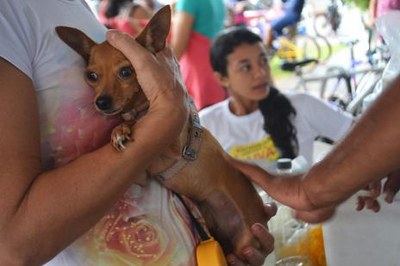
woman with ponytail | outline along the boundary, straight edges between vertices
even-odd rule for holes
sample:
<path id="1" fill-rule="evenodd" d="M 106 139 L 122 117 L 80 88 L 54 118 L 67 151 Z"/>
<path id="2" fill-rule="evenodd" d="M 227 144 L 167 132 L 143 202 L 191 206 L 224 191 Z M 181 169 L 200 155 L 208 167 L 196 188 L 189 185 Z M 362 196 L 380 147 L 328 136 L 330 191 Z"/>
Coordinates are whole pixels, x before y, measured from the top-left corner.
<path id="1" fill-rule="evenodd" d="M 214 74 L 219 82 L 229 93 L 230 97 L 224 101 L 204 109 L 200 113 L 201 124 L 210 131 L 222 145 L 224 149 L 234 157 L 241 159 L 265 159 L 273 161 L 279 158 L 294 158 L 300 155 L 304 157 L 310 165 L 313 161 L 313 145 L 315 138 L 320 136 L 336 141 L 342 138 L 351 126 L 353 122 L 353 117 L 308 94 L 298 93 L 283 94 L 274 86 L 268 62 L 266 49 L 260 37 L 244 27 L 233 27 L 225 30 L 216 38 L 211 47 L 210 58 Z"/>

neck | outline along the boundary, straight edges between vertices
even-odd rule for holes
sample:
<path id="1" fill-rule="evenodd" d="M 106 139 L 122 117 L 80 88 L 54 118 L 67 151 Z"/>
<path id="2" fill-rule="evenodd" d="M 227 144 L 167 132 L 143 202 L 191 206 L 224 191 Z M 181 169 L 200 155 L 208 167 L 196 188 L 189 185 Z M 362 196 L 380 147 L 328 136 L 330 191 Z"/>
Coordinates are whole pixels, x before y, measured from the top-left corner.
<path id="1" fill-rule="evenodd" d="M 257 110 L 259 106 L 258 101 L 243 101 L 236 99 L 233 98 L 229 103 L 229 108 L 232 113 L 238 116 L 242 116 L 247 115 Z"/>

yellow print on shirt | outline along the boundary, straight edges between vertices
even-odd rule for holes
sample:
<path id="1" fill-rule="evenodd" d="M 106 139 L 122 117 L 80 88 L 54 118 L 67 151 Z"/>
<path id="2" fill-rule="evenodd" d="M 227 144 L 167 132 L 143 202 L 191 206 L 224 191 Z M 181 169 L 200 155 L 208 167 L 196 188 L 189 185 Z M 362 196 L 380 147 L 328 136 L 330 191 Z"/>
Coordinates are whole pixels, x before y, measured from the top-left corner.
<path id="1" fill-rule="evenodd" d="M 271 161 L 277 160 L 280 156 L 279 150 L 277 149 L 272 140 L 269 136 L 267 136 L 259 141 L 247 144 L 247 145 L 234 146 L 229 150 L 229 154 L 234 157 L 240 159 L 267 159 Z"/>

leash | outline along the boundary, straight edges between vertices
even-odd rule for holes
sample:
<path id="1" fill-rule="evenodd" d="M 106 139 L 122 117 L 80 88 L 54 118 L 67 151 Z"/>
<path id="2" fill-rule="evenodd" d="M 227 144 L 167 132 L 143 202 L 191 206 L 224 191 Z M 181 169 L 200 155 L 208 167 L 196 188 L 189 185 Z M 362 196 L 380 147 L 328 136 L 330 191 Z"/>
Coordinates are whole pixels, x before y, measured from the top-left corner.
<path id="1" fill-rule="evenodd" d="M 203 229 L 202 225 L 198 221 L 194 216 L 190 209 L 184 201 L 181 195 L 177 193 L 174 193 L 178 198 L 181 202 L 187 211 L 202 241 L 197 245 L 196 250 L 196 260 L 198 266 L 228 266 L 225 257 L 224 253 L 219 243 Z"/>
<path id="2" fill-rule="evenodd" d="M 191 220 L 193 223 L 202 241 L 206 241 L 210 239 L 211 238 L 208 234 L 203 228 L 202 226 L 194 216 L 192 212 L 188 206 L 184 201 L 184 200 L 180 194 L 174 192 L 174 193 L 181 202 L 185 208 L 189 215 Z"/>

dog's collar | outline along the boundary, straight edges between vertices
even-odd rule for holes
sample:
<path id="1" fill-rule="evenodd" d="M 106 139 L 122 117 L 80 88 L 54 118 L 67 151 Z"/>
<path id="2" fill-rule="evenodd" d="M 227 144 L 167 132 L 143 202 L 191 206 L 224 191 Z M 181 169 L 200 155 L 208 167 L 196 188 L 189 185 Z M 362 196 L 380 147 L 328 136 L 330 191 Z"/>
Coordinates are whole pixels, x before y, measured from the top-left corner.
<path id="1" fill-rule="evenodd" d="M 165 181 L 179 173 L 190 161 L 196 160 L 201 144 L 201 140 L 202 130 L 198 113 L 192 101 L 190 104 L 190 115 L 189 117 L 191 125 L 188 136 L 187 144 L 184 147 L 182 151 L 182 157 L 171 166 L 171 167 L 159 174 L 155 175 L 155 177 L 162 182 Z"/>

